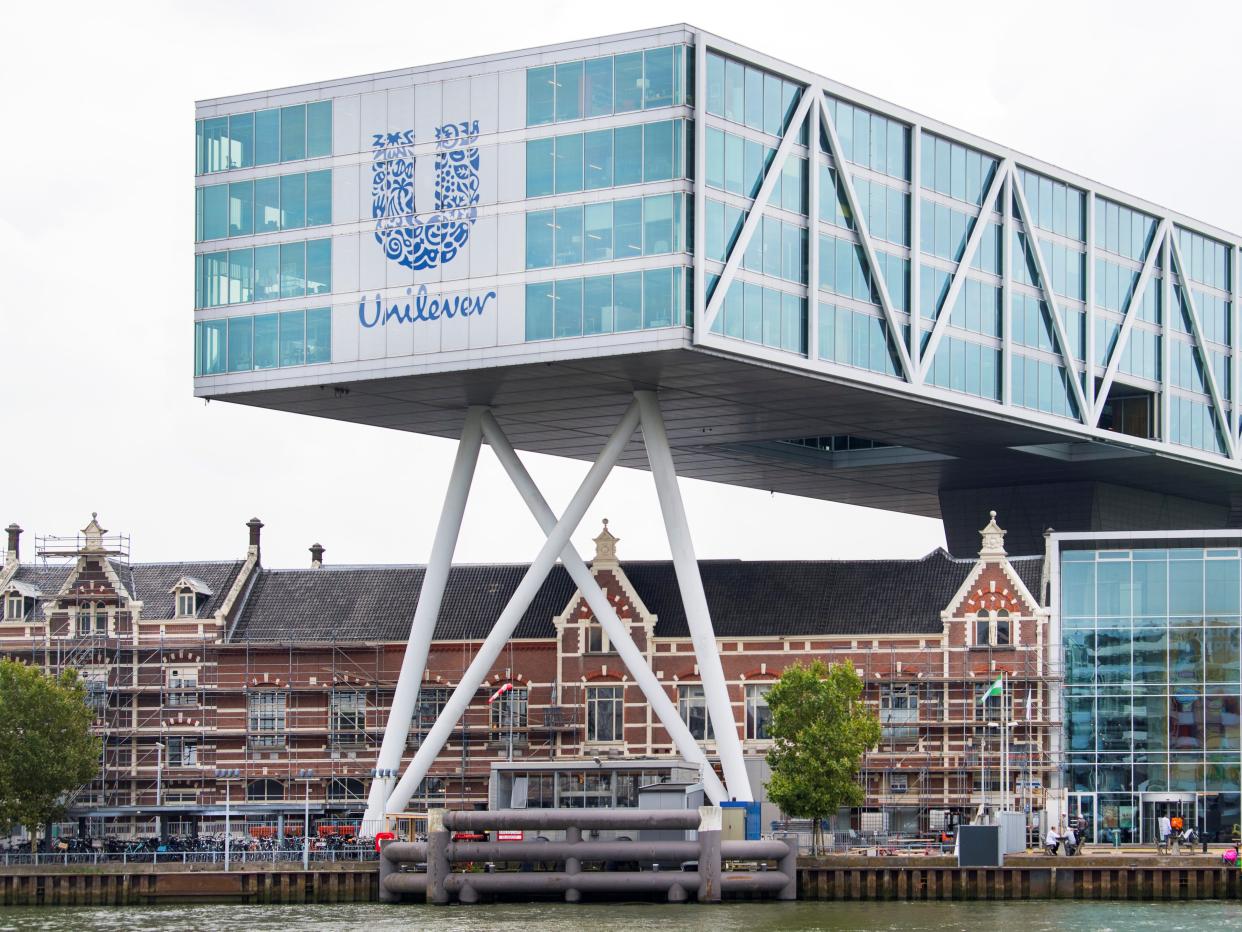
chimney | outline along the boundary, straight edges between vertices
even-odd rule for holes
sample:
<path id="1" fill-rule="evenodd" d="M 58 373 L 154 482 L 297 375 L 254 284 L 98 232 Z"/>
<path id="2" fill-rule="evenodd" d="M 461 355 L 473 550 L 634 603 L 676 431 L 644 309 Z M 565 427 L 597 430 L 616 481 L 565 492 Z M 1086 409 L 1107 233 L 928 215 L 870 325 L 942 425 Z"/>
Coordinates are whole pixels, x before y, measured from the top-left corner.
<path id="1" fill-rule="evenodd" d="M 258 560 L 260 552 L 260 532 L 264 525 L 256 516 L 246 522 L 249 529 L 249 551 Z"/>
<path id="2" fill-rule="evenodd" d="M 325 549 L 321 544 L 315 543 L 309 548 L 311 555 L 311 568 L 318 569 L 322 567 L 323 560 L 323 556 Z"/>
<path id="3" fill-rule="evenodd" d="M 5 529 L 7 533 L 7 545 L 5 563 L 8 564 L 19 562 L 20 556 L 20 552 L 19 545 L 22 528 L 15 523 L 12 523 Z"/>

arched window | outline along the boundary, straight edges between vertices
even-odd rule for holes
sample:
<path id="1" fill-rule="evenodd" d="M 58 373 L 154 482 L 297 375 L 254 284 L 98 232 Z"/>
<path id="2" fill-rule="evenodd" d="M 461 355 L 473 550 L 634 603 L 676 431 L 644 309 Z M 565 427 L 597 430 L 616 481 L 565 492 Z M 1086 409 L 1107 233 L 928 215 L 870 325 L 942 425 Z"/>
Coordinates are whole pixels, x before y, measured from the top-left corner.
<path id="1" fill-rule="evenodd" d="M 1003 646 L 1011 644 L 1011 625 L 1009 613 L 1003 609 L 997 612 L 995 644 Z"/>
<path id="2" fill-rule="evenodd" d="M 105 606 L 101 603 L 88 602 L 80 606 L 78 610 L 77 623 L 78 636 L 103 635 L 107 633 L 107 612 Z"/>
<path id="3" fill-rule="evenodd" d="M 283 800 L 285 795 L 283 784 L 275 779 L 260 779 L 252 781 L 247 785 L 246 795 L 247 801 L 266 801 Z"/>
<path id="4" fill-rule="evenodd" d="M 974 644 L 977 646 L 986 646 L 991 643 L 990 630 L 990 614 L 985 610 L 981 609 L 976 613 Z"/>

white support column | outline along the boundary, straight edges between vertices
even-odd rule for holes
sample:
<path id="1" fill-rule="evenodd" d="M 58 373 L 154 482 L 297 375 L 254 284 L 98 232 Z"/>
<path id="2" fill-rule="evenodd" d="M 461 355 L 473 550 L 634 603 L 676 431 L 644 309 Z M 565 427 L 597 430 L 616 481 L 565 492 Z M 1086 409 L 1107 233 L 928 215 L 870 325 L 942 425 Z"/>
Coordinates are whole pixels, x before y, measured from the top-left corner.
<path id="1" fill-rule="evenodd" d="M 422 585 L 377 761 L 364 818 L 367 823 L 379 826 L 384 816 L 393 778 L 379 775 L 379 771 L 395 771 L 400 765 L 444 592 L 482 442 L 482 407 L 471 407 L 467 413 Z"/>
<path id="2" fill-rule="evenodd" d="M 910 327 L 909 350 L 915 374 L 921 373 L 920 273 L 921 259 L 921 148 L 921 126 L 914 123 L 911 127 L 909 160 L 910 202 L 909 219 L 910 277 L 907 290 Z"/>
<path id="3" fill-rule="evenodd" d="M 639 416 L 638 404 L 633 403 L 609 438 L 564 512 L 525 574 L 441 713 L 420 746 L 408 768 L 389 797 L 388 806 L 392 811 L 402 811 L 433 763 L 479 687 L 497 659 L 575 530 L 638 426 Z"/>
<path id="4" fill-rule="evenodd" d="M 1015 235 L 1013 211 L 1013 177 L 1011 173 L 1006 173 L 1003 195 L 1002 292 L 1001 342 L 1002 350 L 1000 371 L 1002 380 L 1000 398 L 1002 405 L 1012 405 L 1013 329 L 1012 323 L 1014 302 L 1013 273 L 1013 246 Z"/>
<path id="5" fill-rule="evenodd" d="M 677 578 L 724 773 L 725 783 L 731 798 L 741 801 L 752 801 L 753 797 L 745 768 L 742 748 L 694 551 L 684 507 L 678 486 L 676 473 L 657 397 L 653 391 L 639 391 L 634 394 L 641 411 L 643 435 L 671 550 Z"/>
<path id="6" fill-rule="evenodd" d="M 612 648 L 616 650 L 681 754 L 686 760 L 699 765 L 706 794 L 716 806 L 726 799 L 724 788 L 707 758 L 652 670 L 574 546 L 569 543 L 561 553 L 561 561 L 607 635 Z M 556 516 L 545 500 L 491 412 L 486 412 L 483 422 L 484 435 L 545 534 L 550 535 L 557 522 Z"/>

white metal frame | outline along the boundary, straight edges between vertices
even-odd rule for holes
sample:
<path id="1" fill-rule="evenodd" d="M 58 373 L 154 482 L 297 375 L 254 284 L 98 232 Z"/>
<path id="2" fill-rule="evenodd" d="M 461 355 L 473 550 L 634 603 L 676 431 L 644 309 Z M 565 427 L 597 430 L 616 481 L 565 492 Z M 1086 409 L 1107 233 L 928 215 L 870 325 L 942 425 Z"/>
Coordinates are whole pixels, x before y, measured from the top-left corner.
<path id="1" fill-rule="evenodd" d="M 728 798 L 747 801 L 753 798 L 743 756 L 742 745 L 719 654 L 656 393 L 639 390 L 558 521 L 534 483 L 491 411 L 474 407 L 468 413 L 407 648 L 377 764 L 365 819 L 378 823 L 386 812 L 404 810 L 495 662 L 559 557 L 681 754 L 700 767 L 705 792 L 714 804 Z M 725 779 L 723 784 L 570 540 L 640 423 L 663 515 Z M 390 777 L 377 775 L 398 768 L 406 741 L 480 445 L 485 437 L 547 537 L 545 541 L 395 788 Z"/>

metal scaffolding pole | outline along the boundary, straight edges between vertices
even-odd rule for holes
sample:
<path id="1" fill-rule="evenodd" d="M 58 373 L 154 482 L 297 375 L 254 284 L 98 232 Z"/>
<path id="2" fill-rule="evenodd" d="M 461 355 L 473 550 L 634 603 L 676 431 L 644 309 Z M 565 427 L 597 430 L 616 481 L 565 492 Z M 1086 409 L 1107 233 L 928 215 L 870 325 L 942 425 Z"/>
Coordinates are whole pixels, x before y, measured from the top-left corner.
<path id="1" fill-rule="evenodd" d="M 383 738 L 368 799 L 365 822 L 381 827 L 394 777 L 379 775 L 384 772 L 395 773 L 400 766 L 428 655 L 474 474 L 482 439 L 482 407 L 471 407 L 467 413 L 433 543 Z"/>
<path id="2" fill-rule="evenodd" d="M 731 798 L 740 801 L 753 801 L 741 744 L 713 629 L 665 428 L 656 393 L 649 391 L 638 391 L 635 396 L 642 414 L 643 435 L 671 550 L 676 574 L 721 760 L 726 784 Z"/>
<path id="3" fill-rule="evenodd" d="M 561 554 L 562 563 L 607 635 L 611 645 L 618 653 L 682 756 L 688 761 L 698 764 L 706 795 L 717 805 L 726 798 L 724 788 L 707 758 L 638 648 L 574 546 L 569 543 Z M 484 435 L 545 534 L 550 534 L 558 521 L 490 411 L 484 415 L 483 426 Z"/>

